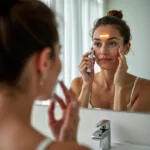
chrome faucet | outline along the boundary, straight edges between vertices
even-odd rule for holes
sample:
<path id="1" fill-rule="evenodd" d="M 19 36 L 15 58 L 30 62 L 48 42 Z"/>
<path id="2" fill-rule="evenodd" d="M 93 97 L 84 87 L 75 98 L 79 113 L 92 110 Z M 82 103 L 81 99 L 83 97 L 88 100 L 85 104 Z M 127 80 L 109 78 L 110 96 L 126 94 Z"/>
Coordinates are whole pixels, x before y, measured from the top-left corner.
<path id="1" fill-rule="evenodd" d="M 92 139 L 95 140 L 99 140 L 100 142 L 100 148 L 103 150 L 109 150 L 111 147 L 111 134 L 110 121 L 108 120 L 102 120 L 98 123 L 97 123 L 96 127 L 99 128 L 99 129 L 95 131 L 92 135 Z"/>

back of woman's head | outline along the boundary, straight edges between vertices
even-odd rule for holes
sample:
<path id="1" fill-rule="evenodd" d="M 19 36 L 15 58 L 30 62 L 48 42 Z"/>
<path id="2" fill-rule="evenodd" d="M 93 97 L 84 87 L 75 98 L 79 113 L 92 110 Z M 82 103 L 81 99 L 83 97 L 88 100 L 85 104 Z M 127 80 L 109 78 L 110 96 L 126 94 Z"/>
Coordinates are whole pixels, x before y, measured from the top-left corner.
<path id="1" fill-rule="evenodd" d="M 2 0 L 0 3 L 0 83 L 2 82 L 10 84 L 16 83 L 29 57 L 30 57 L 35 53 L 42 51 L 42 49 L 46 47 L 50 47 L 52 51 L 51 56 L 53 59 L 55 56 L 54 46 L 57 41 L 58 43 L 58 38 L 57 25 L 55 20 L 55 16 L 51 10 L 46 5 L 41 2 L 37 0 Z"/>
<path id="2" fill-rule="evenodd" d="M 94 31 L 100 26 L 111 25 L 115 27 L 120 33 L 123 38 L 124 41 L 123 41 L 125 45 L 129 43 L 131 38 L 130 28 L 129 27 L 125 21 L 121 19 L 124 17 L 123 16 L 122 11 L 114 10 L 112 10 L 108 12 L 107 15 L 97 20 L 96 21 L 94 25 L 94 27 L 92 35 L 93 35 Z"/>

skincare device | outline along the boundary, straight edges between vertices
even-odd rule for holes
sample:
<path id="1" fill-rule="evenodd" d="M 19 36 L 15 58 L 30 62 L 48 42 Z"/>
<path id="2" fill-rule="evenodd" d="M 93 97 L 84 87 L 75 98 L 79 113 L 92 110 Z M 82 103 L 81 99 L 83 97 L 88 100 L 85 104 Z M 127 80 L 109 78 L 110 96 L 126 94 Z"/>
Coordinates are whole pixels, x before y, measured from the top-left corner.
<path id="1" fill-rule="evenodd" d="M 91 53 L 88 57 L 91 59 L 93 59 L 94 52 L 95 51 L 91 50 Z M 91 73 L 91 69 L 89 68 L 88 67 L 86 71 L 88 72 L 86 73 Z"/>

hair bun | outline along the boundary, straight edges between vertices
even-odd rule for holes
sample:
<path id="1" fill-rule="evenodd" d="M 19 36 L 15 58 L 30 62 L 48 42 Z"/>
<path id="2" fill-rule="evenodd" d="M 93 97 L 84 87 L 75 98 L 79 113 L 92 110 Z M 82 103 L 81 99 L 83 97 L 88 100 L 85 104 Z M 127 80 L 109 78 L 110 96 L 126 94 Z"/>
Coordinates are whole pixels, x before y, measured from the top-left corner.
<path id="1" fill-rule="evenodd" d="M 12 6 L 20 0 L 0 0 L 0 16 L 3 16 L 8 14 Z"/>
<path id="2" fill-rule="evenodd" d="M 121 11 L 116 10 L 112 10 L 108 12 L 107 15 L 107 16 L 111 16 L 116 17 L 120 19 L 124 18 L 123 17 L 122 11 L 120 10 Z"/>

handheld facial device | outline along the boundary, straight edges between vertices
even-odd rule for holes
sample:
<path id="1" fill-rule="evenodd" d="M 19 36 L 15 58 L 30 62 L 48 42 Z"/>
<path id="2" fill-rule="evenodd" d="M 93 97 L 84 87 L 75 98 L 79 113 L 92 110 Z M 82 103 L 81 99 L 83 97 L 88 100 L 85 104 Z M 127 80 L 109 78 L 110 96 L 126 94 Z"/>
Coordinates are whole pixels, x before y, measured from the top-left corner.
<path id="1" fill-rule="evenodd" d="M 94 52 L 95 51 L 91 50 L 91 53 L 88 57 L 91 59 L 93 59 Z M 91 73 L 91 69 L 89 68 L 88 67 L 86 71 L 89 73 Z"/>

